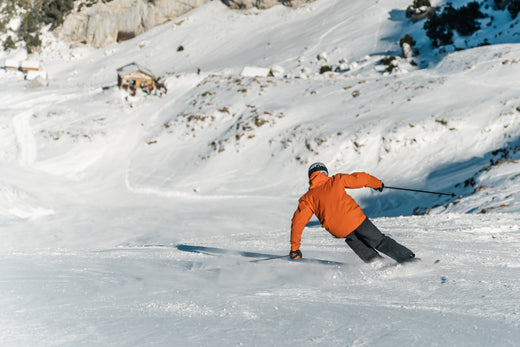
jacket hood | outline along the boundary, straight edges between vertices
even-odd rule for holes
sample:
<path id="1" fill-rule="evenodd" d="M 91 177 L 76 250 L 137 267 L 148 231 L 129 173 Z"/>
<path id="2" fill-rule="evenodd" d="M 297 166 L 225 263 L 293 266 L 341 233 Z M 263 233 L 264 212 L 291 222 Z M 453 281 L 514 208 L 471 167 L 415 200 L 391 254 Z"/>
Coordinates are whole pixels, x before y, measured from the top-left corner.
<path id="1" fill-rule="evenodd" d="M 309 180 L 310 189 L 321 185 L 330 179 L 329 178 L 329 177 L 323 173 L 319 172 L 316 172 L 312 174 Z"/>

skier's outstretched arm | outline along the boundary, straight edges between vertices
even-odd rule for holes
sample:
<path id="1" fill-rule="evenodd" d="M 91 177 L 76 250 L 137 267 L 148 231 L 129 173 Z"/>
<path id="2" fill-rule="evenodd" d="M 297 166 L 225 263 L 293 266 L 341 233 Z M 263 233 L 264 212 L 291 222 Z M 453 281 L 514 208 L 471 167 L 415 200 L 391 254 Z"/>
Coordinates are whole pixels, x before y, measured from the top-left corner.
<path id="1" fill-rule="evenodd" d="M 291 250 L 290 255 L 292 259 L 297 259 L 301 257 L 301 253 L 299 250 L 301 243 L 301 237 L 303 230 L 305 226 L 309 221 L 313 214 L 312 210 L 310 209 L 304 201 L 300 200 L 298 207 L 294 213 L 292 220 L 291 229 L 291 240 L 290 238 L 291 246 Z"/>
<path id="2" fill-rule="evenodd" d="M 367 187 L 383 191 L 381 190 L 384 186 L 382 181 L 375 177 L 367 173 L 363 172 L 356 172 L 351 174 L 338 174 L 345 188 L 353 189 Z"/>

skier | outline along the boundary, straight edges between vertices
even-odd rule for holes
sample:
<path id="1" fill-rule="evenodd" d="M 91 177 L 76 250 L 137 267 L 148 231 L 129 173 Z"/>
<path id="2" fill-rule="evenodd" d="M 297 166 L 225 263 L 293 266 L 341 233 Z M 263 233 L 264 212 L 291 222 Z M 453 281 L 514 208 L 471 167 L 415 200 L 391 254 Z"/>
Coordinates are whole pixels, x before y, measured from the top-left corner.
<path id="1" fill-rule="evenodd" d="M 301 259 L 300 243 L 303 230 L 313 214 L 317 216 L 322 226 L 330 233 L 337 238 L 344 238 L 349 247 L 365 262 L 369 263 L 377 259 L 382 258 L 379 252 L 385 254 L 400 263 L 416 260 L 413 252 L 386 235 L 382 234 L 379 230 L 366 216 L 358 204 L 345 192 L 345 188 L 351 189 L 356 188 L 369 187 L 382 192 L 384 187 L 384 183 L 375 177 L 363 172 L 348 174 L 339 173 L 329 178 L 327 167 L 322 163 L 316 162 L 309 167 L 308 172 L 310 188 L 299 200 L 299 204 L 292 219 L 291 232 L 291 250 L 289 255 L 292 260 Z"/>

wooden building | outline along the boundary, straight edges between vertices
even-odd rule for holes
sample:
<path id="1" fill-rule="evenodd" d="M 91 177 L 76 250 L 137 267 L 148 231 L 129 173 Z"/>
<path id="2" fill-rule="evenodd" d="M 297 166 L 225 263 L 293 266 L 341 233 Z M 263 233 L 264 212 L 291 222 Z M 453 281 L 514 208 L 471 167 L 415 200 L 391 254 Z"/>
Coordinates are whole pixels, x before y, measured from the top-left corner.
<path id="1" fill-rule="evenodd" d="M 118 86 L 126 90 L 129 89 L 134 91 L 138 89 L 142 89 L 149 92 L 155 89 L 155 77 L 153 73 L 147 69 L 142 67 L 135 63 L 131 63 L 117 69 L 118 81 Z"/>

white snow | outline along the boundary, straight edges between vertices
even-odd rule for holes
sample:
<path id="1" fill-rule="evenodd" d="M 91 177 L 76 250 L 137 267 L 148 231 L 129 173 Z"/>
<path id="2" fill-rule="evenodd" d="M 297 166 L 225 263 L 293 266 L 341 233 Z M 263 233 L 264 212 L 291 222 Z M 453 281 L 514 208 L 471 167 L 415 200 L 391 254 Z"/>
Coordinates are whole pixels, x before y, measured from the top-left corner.
<path id="1" fill-rule="evenodd" d="M 240 75 L 244 77 L 257 77 L 255 76 L 262 77 L 267 77 L 269 74 L 270 70 L 267 68 L 258 67 L 250 66 L 245 66 Z"/>
<path id="2" fill-rule="evenodd" d="M 409 0 L 320 0 L 295 9 L 277 6 L 267 10 L 231 11 L 217 0 L 133 39 L 98 50 L 56 40 L 51 32 L 42 34 L 44 50 L 31 58 L 42 63 L 48 75 L 48 86 L 29 89 L 20 72 L 0 72 L 0 345 L 5 346 L 276 346 L 290 344 L 308 346 L 516 346 L 520 337 L 520 230 L 518 217 L 520 197 L 520 101 L 518 85 L 520 46 L 507 14 L 488 9 L 496 19 L 472 38 L 457 38 L 456 46 L 476 46 L 485 38 L 497 44 L 443 54 L 431 49 L 422 29 L 423 22 L 412 24 L 403 15 Z M 305 258 L 338 261 L 341 265 L 281 260 L 252 261 L 289 253 L 290 220 L 299 196 L 307 190 L 307 166 L 314 161 L 326 162 L 331 172 L 367 171 L 389 185 L 458 194 L 452 197 L 396 191 L 349 190 L 377 226 L 416 253 L 423 262 L 400 267 L 390 260 L 364 265 L 342 240 L 334 239 L 313 219 L 304 231 L 301 249 Z M 134 97 L 116 88 L 118 68 L 134 61 L 162 77 L 168 93 L 148 96 L 139 92 Z M 378 62 L 387 55 L 400 56 L 399 39 L 408 33 L 417 41 L 419 68 L 398 57 L 398 67 L 389 75 Z M 277 77 L 240 76 L 245 66 L 276 67 Z M 340 67 L 339 72 L 319 73 L 323 64 Z M 20 51 L 0 55 L 3 60 L 20 55 Z"/>

